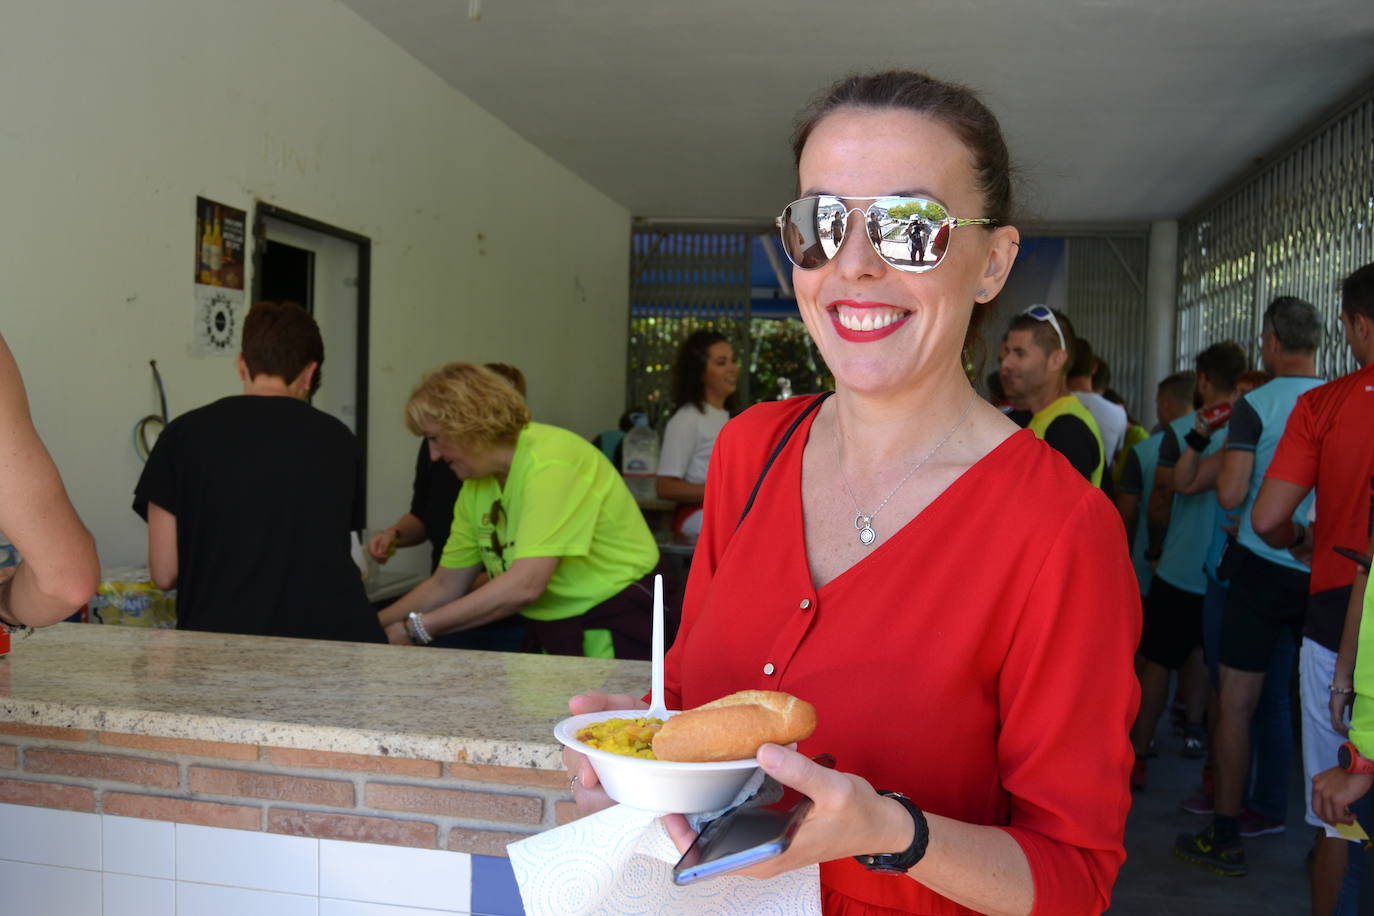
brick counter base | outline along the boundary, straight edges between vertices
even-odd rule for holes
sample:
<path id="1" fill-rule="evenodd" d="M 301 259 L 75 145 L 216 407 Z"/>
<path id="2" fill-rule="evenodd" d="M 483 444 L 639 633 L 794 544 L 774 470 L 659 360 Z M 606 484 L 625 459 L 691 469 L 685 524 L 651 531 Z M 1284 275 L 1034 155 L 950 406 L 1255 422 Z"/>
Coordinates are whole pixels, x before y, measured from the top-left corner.
<path id="1" fill-rule="evenodd" d="M 419 760 L 170 738 L 0 722 L 0 802 L 299 836 L 502 856 L 508 843 L 571 820 L 574 812 L 564 771 L 475 765 L 454 761 Z"/>

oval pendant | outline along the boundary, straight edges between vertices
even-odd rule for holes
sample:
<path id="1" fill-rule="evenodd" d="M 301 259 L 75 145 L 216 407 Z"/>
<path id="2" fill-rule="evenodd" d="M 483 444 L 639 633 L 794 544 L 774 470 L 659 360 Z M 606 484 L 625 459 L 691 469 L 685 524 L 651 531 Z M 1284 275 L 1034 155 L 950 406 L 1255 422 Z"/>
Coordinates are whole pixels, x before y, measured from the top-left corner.
<path id="1" fill-rule="evenodd" d="M 875 541 L 877 536 L 875 530 L 869 525 L 865 525 L 859 532 L 859 541 L 865 546 L 871 545 Z"/>

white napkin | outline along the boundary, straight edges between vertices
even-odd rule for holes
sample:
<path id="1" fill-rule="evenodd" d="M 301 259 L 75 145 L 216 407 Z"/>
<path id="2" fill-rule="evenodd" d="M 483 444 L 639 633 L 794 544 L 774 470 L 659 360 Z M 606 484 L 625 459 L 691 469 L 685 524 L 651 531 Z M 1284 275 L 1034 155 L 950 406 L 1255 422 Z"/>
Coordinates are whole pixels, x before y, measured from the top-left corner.
<path id="1" fill-rule="evenodd" d="M 766 913 L 770 916 L 816 916 L 820 913 L 819 866 L 813 865 L 766 880 L 727 875 L 682 886 L 674 885 L 671 869 L 681 856 L 659 820 L 660 814 L 618 804 L 568 824 L 511 844 L 507 848 L 527 916 L 629 916 L 669 914 L 743 914 Z"/>

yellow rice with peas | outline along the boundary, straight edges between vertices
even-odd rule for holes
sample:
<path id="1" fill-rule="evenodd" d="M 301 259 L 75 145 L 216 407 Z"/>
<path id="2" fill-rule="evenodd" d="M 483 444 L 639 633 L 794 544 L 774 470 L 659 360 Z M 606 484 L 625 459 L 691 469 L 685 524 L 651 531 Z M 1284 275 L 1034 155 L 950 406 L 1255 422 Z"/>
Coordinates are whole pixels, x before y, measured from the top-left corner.
<path id="1" fill-rule="evenodd" d="M 652 760 L 656 759 L 651 746 L 652 739 L 662 725 L 662 719 L 641 717 L 632 719 L 624 718 L 612 718 L 588 726 L 580 730 L 576 736 L 578 740 L 594 748 L 617 754 Z"/>

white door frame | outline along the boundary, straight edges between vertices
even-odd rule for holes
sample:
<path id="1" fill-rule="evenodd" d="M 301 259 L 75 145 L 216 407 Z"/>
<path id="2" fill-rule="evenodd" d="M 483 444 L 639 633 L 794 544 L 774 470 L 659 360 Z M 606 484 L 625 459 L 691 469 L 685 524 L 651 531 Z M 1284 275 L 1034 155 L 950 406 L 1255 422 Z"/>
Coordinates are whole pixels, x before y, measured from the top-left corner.
<path id="1" fill-rule="evenodd" d="M 364 493 L 363 506 L 367 506 L 366 497 L 368 441 L 368 404 L 370 297 L 370 264 L 371 242 L 369 238 L 278 207 L 261 201 L 256 201 L 253 221 L 252 278 L 252 302 L 261 299 L 260 265 L 267 234 L 265 219 L 269 218 L 357 245 L 356 308 L 356 344 L 354 372 L 355 410 L 351 423 L 360 445 Z M 349 371 L 347 366 L 338 366 L 331 371 Z"/>

